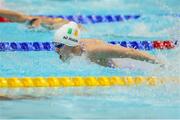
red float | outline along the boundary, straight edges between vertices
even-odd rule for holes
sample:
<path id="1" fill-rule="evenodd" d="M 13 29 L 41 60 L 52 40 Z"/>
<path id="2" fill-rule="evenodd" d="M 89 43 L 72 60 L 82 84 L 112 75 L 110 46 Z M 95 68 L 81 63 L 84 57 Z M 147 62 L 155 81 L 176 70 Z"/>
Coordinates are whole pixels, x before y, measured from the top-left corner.
<path id="1" fill-rule="evenodd" d="M 163 41 L 161 41 L 157 40 L 159 41 L 153 41 L 152 43 L 154 48 L 159 49 L 171 49 L 175 47 L 174 43 L 172 43 L 174 42 L 169 40 Z"/>
<path id="2" fill-rule="evenodd" d="M 174 43 L 171 41 L 164 41 L 163 44 L 166 49 L 170 49 L 175 47 Z"/>
<path id="3" fill-rule="evenodd" d="M 0 18 L 0 22 L 9 22 L 9 20 L 5 18 L 1 17 Z"/>
<path id="4" fill-rule="evenodd" d="M 152 44 L 154 48 L 159 49 L 164 49 L 164 46 L 163 41 L 153 41 Z"/>

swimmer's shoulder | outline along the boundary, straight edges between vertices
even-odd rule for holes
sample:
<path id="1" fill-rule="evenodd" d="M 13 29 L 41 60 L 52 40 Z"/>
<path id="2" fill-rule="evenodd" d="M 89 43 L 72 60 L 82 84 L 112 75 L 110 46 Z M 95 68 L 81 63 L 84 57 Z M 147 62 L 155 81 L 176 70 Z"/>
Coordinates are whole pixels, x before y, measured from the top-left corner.
<path id="1" fill-rule="evenodd" d="M 84 47 L 86 50 L 87 51 L 90 53 L 94 53 L 98 48 L 99 50 L 99 47 L 105 44 L 103 41 L 96 39 L 80 39 L 80 45 Z"/>
<path id="2" fill-rule="evenodd" d="M 84 39 L 80 39 L 81 44 L 82 43 L 93 44 L 103 44 L 105 43 L 101 40 L 95 39 L 83 38 Z"/>

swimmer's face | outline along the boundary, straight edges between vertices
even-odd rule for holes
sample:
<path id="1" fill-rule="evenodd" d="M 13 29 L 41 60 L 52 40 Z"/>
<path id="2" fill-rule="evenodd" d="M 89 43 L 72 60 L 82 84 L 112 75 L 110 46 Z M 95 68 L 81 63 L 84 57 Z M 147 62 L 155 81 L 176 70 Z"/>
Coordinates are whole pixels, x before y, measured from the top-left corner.
<path id="1" fill-rule="evenodd" d="M 41 24 L 41 19 L 37 17 L 32 17 L 28 18 L 30 19 L 28 24 L 28 28 L 32 29 L 30 28 L 36 28 L 40 26 Z"/>
<path id="2" fill-rule="evenodd" d="M 64 45 L 64 46 L 60 48 L 56 48 L 56 52 L 59 54 L 59 58 L 64 62 L 70 59 L 72 55 L 72 47 L 71 47 Z"/>

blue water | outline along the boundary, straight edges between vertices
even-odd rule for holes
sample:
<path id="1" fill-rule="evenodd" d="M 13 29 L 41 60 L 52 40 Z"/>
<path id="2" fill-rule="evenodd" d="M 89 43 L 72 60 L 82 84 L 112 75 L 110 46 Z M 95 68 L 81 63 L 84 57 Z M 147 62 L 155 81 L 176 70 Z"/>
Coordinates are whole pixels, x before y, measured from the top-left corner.
<path id="1" fill-rule="evenodd" d="M 180 110 L 180 100 L 179 85 L 177 84 L 167 84 L 154 87 L 145 86 L 129 87 L 117 87 L 83 88 L 71 88 L 49 89 L 36 89 L 32 90 L 22 89 L 1 89 L 0 92 L 14 96 L 27 95 L 32 95 L 40 98 L 36 99 L 5 101 L 0 101 L 0 118 L 180 118 L 179 114 Z M 102 23 L 94 25 L 90 24 L 84 26 L 89 30 L 86 32 L 82 33 L 82 37 L 89 38 L 97 38 L 105 41 L 128 40 L 152 40 L 159 39 L 163 40 L 167 39 L 174 40 L 179 40 L 180 30 L 180 18 L 171 16 L 180 14 L 180 9 L 178 6 L 180 3 L 178 0 L 160 0 L 156 1 L 148 0 L 136 0 L 136 3 L 132 0 L 89 0 L 85 1 L 81 0 L 69 0 L 65 1 L 53 0 L 13 0 L 15 1 L 7 0 L 3 4 L 5 8 L 19 11 L 35 15 L 57 15 L 61 14 L 65 15 L 94 14 L 102 15 L 111 14 L 139 14 L 144 15 L 139 20 L 135 20 L 118 23 Z M 180 58 L 179 47 L 175 49 L 166 51 L 154 51 L 148 52 L 162 59 L 167 64 L 167 68 L 159 68 L 155 70 L 146 71 L 140 70 L 118 69 L 106 68 L 89 62 L 83 59 L 75 58 L 69 63 L 62 63 L 55 52 L 0 52 L 0 77 L 9 77 L 42 76 L 46 77 L 51 76 L 124 76 L 179 76 L 180 66 L 179 62 Z M 12 23 L 0 23 L 0 41 L 52 41 L 54 32 L 41 29 L 39 30 L 29 30 L 23 25 Z"/>

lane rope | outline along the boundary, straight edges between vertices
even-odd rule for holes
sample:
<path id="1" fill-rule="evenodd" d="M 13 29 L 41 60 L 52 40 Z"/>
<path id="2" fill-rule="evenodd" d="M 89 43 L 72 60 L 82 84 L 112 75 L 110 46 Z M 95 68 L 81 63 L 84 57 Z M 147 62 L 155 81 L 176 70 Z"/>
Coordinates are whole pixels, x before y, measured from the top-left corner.
<path id="1" fill-rule="evenodd" d="M 78 22 L 76 23 L 86 24 L 90 23 L 93 24 L 107 22 L 105 23 L 117 22 L 121 22 L 131 20 L 136 20 L 142 17 L 143 15 L 136 14 L 134 15 L 123 15 L 117 14 L 119 15 L 35 15 L 38 16 L 43 16 L 51 18 L 62 18 L 68 20 Z M 175 17 L 179 18 L 180 16 L 180 15 L 174 14 L 164 14 L 162 15 L 155 15 L 158 16 L 168 16 Z M 8 19 L 1 17 L 0 18 L 0 22 L 11 22 Z"/>
<path id="2" fill-rule="evenodd" d="M 121 22 L 131 20 L 136 20 L 140 18 L 142 16 L 138 15 L 66 15 L 68 16 L 60 15 L 40 15 L 38 16 L 43 16 L 51 18 L 62 18 L 70 21 L 74 21 L 78 23 L 85 24 L 91 23 L 92 24 L 101 23 L 105 22 L 108 23 L 117 22 Z M 8 19 L 1 17 L 0 18 L 0 22 L 11 22 Z"/>
<path id="3" fill-rule="evenodd" d="M 167 82 L 168 81 L 163 78 L 153 77 L 144 77 L 140 76 L 134 77 L 129 76 L 125 77 L 114 76 L 110 77 L 103 76 L 101 77 L 90 77 L 92 76 L 86 77 L 80 77 L 76 76 L 78 77 L 49 77 L 45 78 L 43 77 L 39 77 L 29 78 L 31 77 L 19 78 L 15 77 L 9 78 L 0 78 L 0 88 L 25 88 L 44 87 L 89 87 L 108 86 L 129 86 L 144 85 L 148 85 L 153 86 Z"/>
<path id="4" fill-rule="evenodd" d="M 178 45 L 177 41 L 173 42 L 175 41 L 165 40 L 167 41 L 149 41 L 143 40 L 145 41 L 111 41 L 108 43 L 115 45 L 119 45 L 125 47 L 137 49 L 142 50 L 152 50 L 157 49 L 164 50 L 176 48 L 174 47 Z M 52 42 L 0 42 L 0 52 L 11 51 L 43 51 L 52 51 L 54 50 L 54 46 Z"/>

